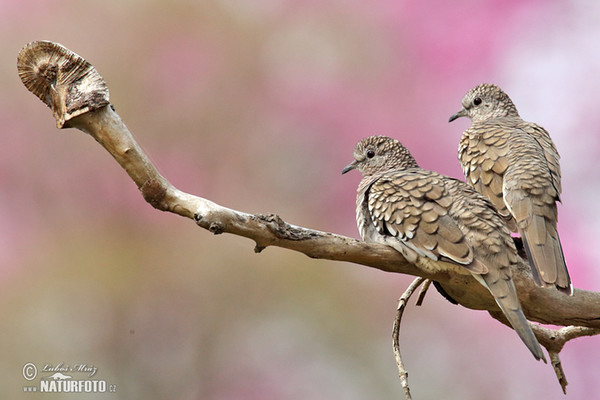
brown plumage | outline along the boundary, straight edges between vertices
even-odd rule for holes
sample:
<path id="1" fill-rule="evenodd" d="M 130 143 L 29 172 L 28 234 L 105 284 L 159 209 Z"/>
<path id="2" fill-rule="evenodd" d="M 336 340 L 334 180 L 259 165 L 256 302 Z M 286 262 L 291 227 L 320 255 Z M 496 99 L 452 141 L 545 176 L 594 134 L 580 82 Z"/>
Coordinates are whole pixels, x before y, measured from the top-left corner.
<path id="1" fill-rule="evenodd" d="M 511 269 L 518 261 L 517 251 L 506 225 L 489 201 L 463 182 L 420 168 L 408 150 L 397 141 L 386 136 L 374 136 L 361 140 L 354 149 L 354 161 L 345 168 L 342 173 L 358 168 L 364 176 L 358 188 L 356 216 L 361 237 L 366 241 L 384 243 L 399 251 L 409 261 L 431 271 L 447 271 L 458 274 L 471 274 L 491 293 L 512 326 L 530 350 L 536 359 L 545 359 L 540 346 L 523 314 L 511 275 Z"/>
<path id="2" fill-rule="evenodd" d="M 463 108 L 450 118 L 450 122 L 464 115 L 472 120 L 472 126 L 463 133 L 459 147 L 459 157 L 467 182 L 491 201 L 505 219 L 512 231 L 520 233 L 532 268 L 534 278 L 540 286 L 554 287 L 572 296 L 573 291 L 557 229 L 557 201 L 560 201 L 561 178 L 558 152 L 547 131 L 539 125 L 521 119 L 513 102 L 500 88 L 491 84 L 482 84 L 469 91 L 462 100 Z"/>

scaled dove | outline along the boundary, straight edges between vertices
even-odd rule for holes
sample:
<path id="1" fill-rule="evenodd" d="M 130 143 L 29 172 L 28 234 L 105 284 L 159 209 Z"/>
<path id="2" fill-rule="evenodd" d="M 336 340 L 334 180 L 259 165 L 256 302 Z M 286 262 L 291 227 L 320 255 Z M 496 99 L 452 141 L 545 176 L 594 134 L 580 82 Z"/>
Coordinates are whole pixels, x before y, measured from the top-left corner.
<path id="1" fill-rule="evenodd" d="M 463 108 L 450 117 L 449 121 L 465 116 L 472 120 L 472 126 L 464 132 L 460 141 L 458 154 L 467 182 L 490 200 L 506 220 L 512 231 L 520 233 L 531 265 L 534 278 L 539 285 L 556 288 L 572 296 L 573 290 L 557 230 L 557 204 L 561 191 L 561 178 L 558 152 L 547 131 L 539 125 L 521 120 L 513 101 L 498 87 L 491 84 L 482 84 L 469 91 L 462 100 Z"/>
<path id="2" fill-rule="evenodd" d="M 536 359 L 546 361 L 541 348 L 522 310 L 511 275 L 511 268 L 518 263 L 517 251 L 506 225 L 491 203 L 464 182 L 420 168 L 408 150 L 399 141 L 383 136 L 374 136 L 361 140 L 354 149 L 354 161 L 343 169 L 342 174 L 354 169 L 361 171 L 363 178 L 359 185 L 356 203 L 357 226 L 364 241 L 387 244 L 401 253 L 410 262 L 430 271 L 446 271 L 457 274 L 469 274 L 490 291 L 505 316 Z"/>

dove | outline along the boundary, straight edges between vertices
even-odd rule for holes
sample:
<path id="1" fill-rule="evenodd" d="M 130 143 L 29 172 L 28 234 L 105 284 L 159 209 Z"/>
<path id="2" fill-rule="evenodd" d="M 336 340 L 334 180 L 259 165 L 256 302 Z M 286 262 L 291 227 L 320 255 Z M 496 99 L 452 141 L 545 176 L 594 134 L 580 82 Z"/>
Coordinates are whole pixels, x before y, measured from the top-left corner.
<path id="1" fill-rule="evenodd" d="M 449 123 L 462 116 L 472 119 L 472 126 L 463 133 L 460 142 L 458 156 L 467 182 L 491 201 L 505 219 L 512 231 L 520 234 L 531 266 L 534 279 L 538 285 L 545 287 L 555 287 L 562 292 L 573 295 L 573 290 L 557 229 L 557 203 L 560 199 L 561 189 L 561 176 L 558 152 L 547 131 L 540 125 L 522 120 L 508 95 L 494 84 L 482 84 L 470 90 L 462 100 L 462 109 L 450 117 Z"/>
<path id="2" fill-rule="evenodd" d="M 536 359 L 546 361 L 541 348 L 522 310 L 511 274 L 511 268 L 516 267 L 519 259 L 516 248 L 506 224 L 489 201 L 464 182 L 421 168 L 407 149 L 398 141 L 386 136 L 371 136 L 360 141 L 353 150 L 354 161 L 343 169 L 342 175 L 356 168 L 364 175 L 357 190 L 356 209 L 357 226 L 364 241 L 385 244 L 397 250 L 410 262 L 427 271 L 435 272 L 444 271 L 454 274 L 471 275 L 490 292 L 506 318 Z"/>

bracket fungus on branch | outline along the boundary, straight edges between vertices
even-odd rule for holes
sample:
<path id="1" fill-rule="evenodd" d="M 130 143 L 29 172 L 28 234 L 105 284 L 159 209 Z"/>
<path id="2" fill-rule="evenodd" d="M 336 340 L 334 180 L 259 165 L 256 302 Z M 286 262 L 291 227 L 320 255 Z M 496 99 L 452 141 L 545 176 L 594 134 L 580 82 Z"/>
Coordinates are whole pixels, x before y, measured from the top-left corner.
<path id="1" fill-rule="evenodd" d="M 318 231 L 289 224 L 276 215 L 254 215 L 223 207 L 209 200 L 180 191 L 159 173 L 110 104 L 108 87 L 94 67 L 84 59 L 59 44 L 47 41 L 38 41 L 27 44 L 20 52 L 18 58 L 18 73 L 25 86 L 51 108 L 59 128 L 76 128 L 89 134 L 105 148 L 125 170 L 140 190 L 145 200 L 157 209 L 174 213 L 195 220 L 198 225 L 214 233 L 228 233 L 252 239 L 256 244 L 255 250 L 260 251 L 268 246 L 276 246 L 300 252 L 312 258 L 346 261 L 386 271 L 413 275 L 438 282 L 450 296 L 460 304 L 471 309 L 488 310 L 495 319 L 499 309 L 488 291 L 471 277 L 465 275 L 455 276 L 445 273 L 427 271 L 407 262 L 397 251 L 385 245 L 368 243 L 340 235 Z M 556 333 L 547 329 L 535 329 L 537 338 L 549 351 L 554 361 L 558 361 L 558 353 L 566 341 L 582 335 L 600 334 L 600 293 L 576 289 L 574 296 L 566 296 L 558 291 L 537 286 L 526 263 L 521 261 L 517 270 L 513 271 L 513 277 L 525 315 L 531 320 L 561 326 L 576 326 L 585 328 Z M 555 346 L 557 336 L 563 341 L 560 349 Z"/>
<path id="2" fill-rule="evenodd" d="M 104 80 L 91 64 L 81 57 L 61 45 L 48 41 L 38 41 L 27 44 L 19 53 L 17 67 L 19 76 L 26 87 L 52 109 L 58 128 L 69 127 L 65 125 L 71 119 L 83 114 L 103 107 L 109 104 L 109 90 Z"/>

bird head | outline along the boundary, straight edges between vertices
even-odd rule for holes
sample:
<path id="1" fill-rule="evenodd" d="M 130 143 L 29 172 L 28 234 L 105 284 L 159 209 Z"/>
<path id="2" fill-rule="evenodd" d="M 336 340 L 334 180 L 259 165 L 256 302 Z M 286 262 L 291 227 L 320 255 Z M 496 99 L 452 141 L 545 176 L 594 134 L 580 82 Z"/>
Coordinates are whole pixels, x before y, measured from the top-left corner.
<path id="1" fill-rule="evenodd" d="M 362 140 L 355 146 L 353 154 L 355 160 L 342 170 L 342 175 L 354 169 L 358 169 L 364 176 L 369 176 L 384 172 L 395 170 L 404 170 L 409 168 L 418 167 L 417 163 L 408 150 L 398 141 L 389 137 L 383 136 L 371 136 Z"/>
<path id="2" fill-rule="evenodd" d="M 497 86 L 492 84 L 481 84 L 472 89 L 466 94 L 462 100 L 463 108 L 449 118 L 449 123 L 460 117 L 468 117 L 474 122 L 482 122 L 493 118 L 511 116 L 519 116 L 516 108 L 509 96 Z"/>

